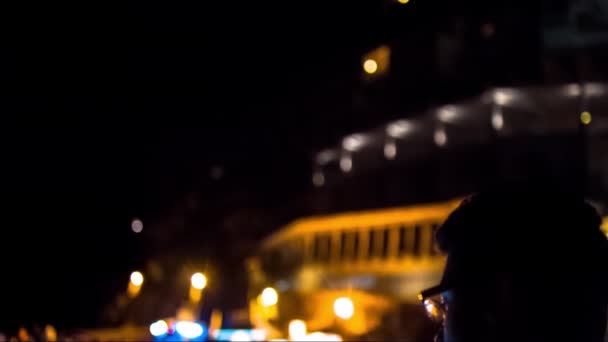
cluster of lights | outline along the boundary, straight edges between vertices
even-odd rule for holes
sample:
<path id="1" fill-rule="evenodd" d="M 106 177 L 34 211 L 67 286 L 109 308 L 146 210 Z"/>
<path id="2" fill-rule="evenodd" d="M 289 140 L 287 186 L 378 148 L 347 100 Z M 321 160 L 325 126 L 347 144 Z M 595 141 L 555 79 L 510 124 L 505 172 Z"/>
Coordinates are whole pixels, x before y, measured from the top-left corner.
<path id="1" fill-rule="evenodd" d="M 149 326 L 149 331 L 152 336 L 157 337 L 161 337 L 169 334 L 173 334 L 173 331 L 177 332 L 177 334 L 184 338 L 189 340 L 193 339 L 197 339 L 205 334 L 205 327 L 201 324 L 196 322 L 188 321 L 179 321 L 174 325 L 174 329 L 171 329 L 168 323 L 164 320 L 160 320 L 153 323 Z"/>
<path id="2" fill-rule="evenodd" d="M 364 134 L 354 134 L 343 138 L 341 146 L 343 152 L 327 150 L 318 154 L 316 160 L 317 166 L 322 166 L 332 161 L 337 161 L 341 172 L 350 173 L 353 169 L 353 153 L 359 151 L 370 142 L 370 137 Z M 490 101 L 492 106 L 489 118 L 489 123 L 494 130 L 498 132 L 504 130 L 506 121 L 503 111 L 505 107 L 512 106 L 526 100 L 525 95 L 516 89 L 496 89 L 487 94 L 486 100 Z M 448 143 L 448 127 L 457 123 L 465 112 L 463 108 L 452 105 L 447 105 L 440 108 L 435 112 L 437 123 L 432 135 L 433 141 L 437 147 L 445 147 Z M 397 141 L 404 138 L 416 129 L 414 121 L 403 119 L 391 123 L 386 126 L 385 132 L 386 136 L 383 150 L 386 160 L 395 160 L 399 151 Z M 571 84 L 564 87 L 563 93 L 568 96 L 595 95 L 602 93 L 600 86 L 592 84 L 585 85 Z M 317 187 L 324 186 L 327 181 L 322 169 L 315 169 L 312 176 L 312 183 Z M 366 73 L 372 74 L 378 71 L 378 61 L 368 57 L 363 63 L 363 68 Z M 579 119 L 582 125 L 590 125 L 592 121 L 592 114 L 586 110 L 580 113 Z M 409 0 L 398 0 L 402 3 L 407 3 Z"/>

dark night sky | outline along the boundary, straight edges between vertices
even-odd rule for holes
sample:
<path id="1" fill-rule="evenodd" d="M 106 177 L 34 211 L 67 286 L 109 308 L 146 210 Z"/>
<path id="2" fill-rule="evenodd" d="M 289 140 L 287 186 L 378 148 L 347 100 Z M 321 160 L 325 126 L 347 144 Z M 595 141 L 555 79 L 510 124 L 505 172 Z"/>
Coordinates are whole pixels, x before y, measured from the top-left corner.
<path id="1" fill-rule="evenodd" d="M 0 96 L 4 215 L 2 230 L 2 277 L 8 285 L 0 295 L 3 320 L 9 322 L 51 321 L 68 326 L 89 324 L 97 308 L 109 295 L 111 279 L 124 277 L 140 258 L 141 243 L 128 229 L 133 216 L 152 217 L 173 205 L 214 164 L 226 165 L 227 178 L 253 174 L 264 168 L 275 170 L 297 190 L 307 185 L 310 152 L 336 141 L 341 134 L 377 123 L 379 118 L 354 116 L 349 109 L 352 104 L 352 86 L 358 82 L 360 54 L 390 36 L 395 27 L 383 19 L 390 2 L 375 1 L 339 2 L 236 2 L 180 1 L 164 2 L 136 1 L 113 5 L 83 2 L 65 3 L 46 2 L 38 6 L 14 8 L 3 13 L 4 32 L 10 32 L 9 41 L 0 48 L 2 92 Z M 399 7 L 401 31 L 434 18 L 420 13 L 429 13 L 430 4 L 422 6 L 413 0 L 408 12 Z M 252 176 L 242 183 L 244 187 L 256 185 Z"/>

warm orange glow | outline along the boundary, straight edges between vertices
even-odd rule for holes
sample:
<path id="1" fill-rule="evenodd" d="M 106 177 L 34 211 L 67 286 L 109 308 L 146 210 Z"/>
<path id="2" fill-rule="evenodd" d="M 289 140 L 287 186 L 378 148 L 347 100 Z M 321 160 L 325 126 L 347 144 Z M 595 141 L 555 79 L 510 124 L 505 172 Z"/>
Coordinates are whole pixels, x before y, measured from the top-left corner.
<path id="1" fill-rule="evenodd" d="M 362 211 L 353 213 L 346 213 L 324 216 L 304 218 L 297 220 L 278 232 L 272 235 L 264 242 L 264 246 L 269 246 L 289 238 L 320 232 L 338 231 L 348 227 L 383 226 L 395 224 L 415 224 L 421 221 L 443 221 L 449 214 L 453 210 L 460 204 L 461 198 L 456 200 L 440 203 L 379 210 Z"/>
<path id="2" fill-rule="evenodd" d="M 398 0 L 399 3 L 404 4 L 406 4 L 410 1 L 408 0 Z"/>
<path id="3" fill-rule="evenodd" d="M 604 216 L 601 226 L 601 231 L 602 229 L 608 238 L 608 216 L 606 216 L 605 218 Z"/>
<path id="4" fill-rule="evenodd" d="M 373 59 L 368 59 L 364 61 L 363 66 L 364 71 L 369 74 L 375 74 L 378 69 L 378 63 Z"/>
<path id="5" fill-rule="evenodd" d="M 431 300 L 424 300 L 424 305 L 428 315 L 434 320 L 438 320 L 442 318 L 442 312 L 435 302 Z"/>
<path id="6" fill-rule="evenodd" d="M 197 289 L 192 286 L 191 285 L 189 292 L 189 298 L 192 303 L 198 303 L 201 301 L 202 297 L 202 291 L 201 289 Z"/>

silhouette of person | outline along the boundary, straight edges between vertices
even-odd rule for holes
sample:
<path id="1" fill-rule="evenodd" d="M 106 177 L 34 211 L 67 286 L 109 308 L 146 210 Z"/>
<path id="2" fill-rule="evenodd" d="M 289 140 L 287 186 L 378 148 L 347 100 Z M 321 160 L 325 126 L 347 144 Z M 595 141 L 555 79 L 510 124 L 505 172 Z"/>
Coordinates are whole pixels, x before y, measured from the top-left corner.
<path id="1" fill-rule="evenodd" d="M 464 200 L 437 232 L 436 237 L 440 249 L 447 254 L 447 261 L 440 284 L 421 293 L 419 297 L 429 315 L 443 324 L 436 341 L 455 342 L 552 341 L 603 342 L 607 324 L 608 290 L 608 242 L 600 229 L 601 219 L 596 210 L 578 194 L 553 187 L 534 184 L 518 184 L 499 188 L 474 195 Z"/>

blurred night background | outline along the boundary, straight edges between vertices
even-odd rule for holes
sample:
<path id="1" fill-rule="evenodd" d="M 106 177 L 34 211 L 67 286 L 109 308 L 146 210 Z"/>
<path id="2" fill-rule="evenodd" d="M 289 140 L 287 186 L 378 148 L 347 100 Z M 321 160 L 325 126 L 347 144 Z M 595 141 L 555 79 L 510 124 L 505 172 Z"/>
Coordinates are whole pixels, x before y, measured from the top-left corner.
<path id="1" fill-rule="evenodd" d="M 582 189 L 601 204 L 608 199 L 608 100 L 608 4 L 598 0 L 522 1 L 481 1 L 389 0 L 279 2 L 174 1 L 168 2 L 136 0 L 114 5 L 96 2 L 6 4 L 0 20 L 5 34 L 0 50 L 3 221 L 1 247 L 0 331 L 13 335 L 18 327 L 51 324 L 60 331 L 117 326 L 128 323 L 143 325 L 174 314 L 189 285 L 191 270 L 203 270 L 209 279 L 202 316 L 208 315 L 211 307 L 229 311 L 247 306 L 247 279 L 244 260 L 253 254 L 263 238 L 299 217 L 440 201 L 459 197 L 503 176 L 495 151 L 520 156 L 540 165 L 534 172 L 557 170 L 552 175 Z M 381 132 L 383 125 L 396 120 L 422 117 L 438 106 L 463 103 L 499 88 L 520 89 L 546 104 L 539 111 L 572 108 L 576 132 L 537 142 L 536 137 L 494 144 L 480 137 L 472 150 L 459 150 L 393 167 L 386 161 L 392 150 L 363 151 L 360 158 L 332 167 L 319 159 L 319 151 L 339 151 L 344 138 L 354 133 Z M 124 296 L 130 273 L 138 269 L 147 277 L 139 297 L 127 300 Z M 582 110 L 594 116 L 588 128 L 578 122 Z M 144 230 L 134 234 L 131 223 L 139 218 Z M 471 136 L 480 132 L 479 128 L 455 135 Z M 416 145 L 421 154 L 434 143 Z M 592 96 L 591 102 L 564 99 Z"/>

